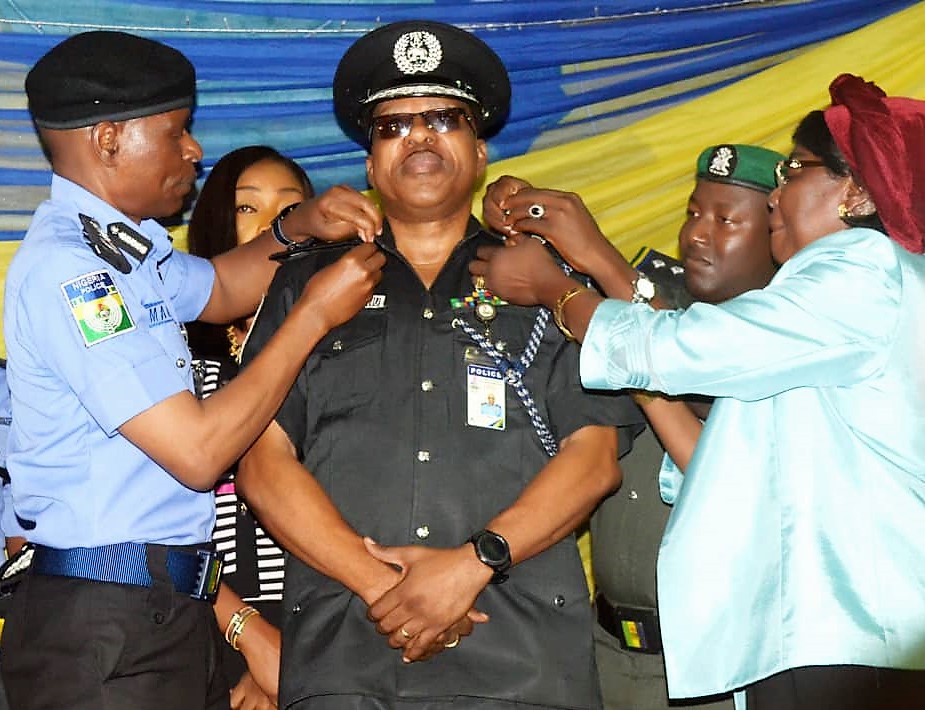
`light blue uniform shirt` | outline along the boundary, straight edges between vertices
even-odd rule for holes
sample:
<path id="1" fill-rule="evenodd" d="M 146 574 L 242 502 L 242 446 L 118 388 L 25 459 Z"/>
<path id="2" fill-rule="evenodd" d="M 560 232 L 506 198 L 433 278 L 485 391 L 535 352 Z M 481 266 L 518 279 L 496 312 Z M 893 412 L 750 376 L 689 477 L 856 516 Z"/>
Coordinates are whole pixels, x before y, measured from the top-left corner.
<path id="1" fill-rule="evenodd" d="M 647 306 L 607 300 L 596 309 L 580 354 L 583 385 L 594 388 L 645 388 L 673 394 L 700 393 L 718 397 L 689 465 L 662 542 L 658 567 L 659 606 L 670 695 L 679 699 L 737 689 L 783 670 L 811 665 L 849 664 L 925 669 L 925 256 L 910 254 L 877 231 L 853 229 L 828 236 L 804 248 L 784 264 L 769 286 L 719 305 L 695 304 L 685 311 L 655 312 Z"/>
<path id="2" fill-rule="evenodd" d="M 0 466 L 6 467 L 8 435 L 11 423 L 11 405 L 9 387 L 7 381 L 5 364 L 0 369 Z M 12 506 L 10 485 L 3 484 L 0 490 L 0 546 L 4 537 L 25 537 L 26 533 L 22 528 L 17 520 Z M 4 559 L 4 555 L 0 551 L 0 560 Z"/>
<path id="3" fill-rule="evenodd" d="M 213 495 L 188 489 L 116 430 L 126 421 L 176 393 L 192 389 L 191 356 L 179 324 L 196 318 L 207 303 L 215 276 L 210 261 L 174 251 L 165 230 L 151 219 L 136 225 L 112 207 L 70 181 L 54 175 L 49 200 L 41 204 L 6 276 L 4 327 L 13 410 L 8 459 L 14 506 L 18 515 L 37 524 L 28 536 L 31 541 L 55 547 L 89 547 L 128 541 L 170 544 L 194 544 L 209 540 L 214 522 Z M 96 255 L 84 239 L 79 213 L 93 217 L 104 230 L 109 223 L 123 222 L 152 240 L 153 248 L 142 263 L 128 255 L 132 270 L 125 275 Z"/>

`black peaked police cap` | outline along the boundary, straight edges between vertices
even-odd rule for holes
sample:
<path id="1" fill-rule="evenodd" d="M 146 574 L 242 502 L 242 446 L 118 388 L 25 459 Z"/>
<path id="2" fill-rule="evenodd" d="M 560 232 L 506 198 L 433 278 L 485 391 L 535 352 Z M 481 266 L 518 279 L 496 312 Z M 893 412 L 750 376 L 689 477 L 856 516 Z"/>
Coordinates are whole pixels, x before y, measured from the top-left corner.
<path id="1" fill-rule="evenodd" d="M 369 122 L 373 107 L 380 101 L 404 97 L 437 96 L 455 98 L 472 104 L 475 108 L 479 135 L 483 137 L 496 131 L 503 123 L 509 110 L 511 90 L 506 68 L 496 53 L 478 37 L 450 24 L 424 20 L 395 22 L 378 28 L 358 39 L 344 54 L 335 72 L 333 89 L 335 113 L 345 132 L 360 144 L 368 145 Z"/>
<path id="2" fill-rule="evenodd" d="M 40 127 L 63 130 L 85 127 L 104 121 L 122 121 L 193 106 L 195 96 L 195 70 L 190 61 L 180 52 L 162 43 L 127 33 L 112 31 L 91 31 L 71 36 L 51 49 L 35 64 L 26 77 L 25 87 L 33 120 Z"/>

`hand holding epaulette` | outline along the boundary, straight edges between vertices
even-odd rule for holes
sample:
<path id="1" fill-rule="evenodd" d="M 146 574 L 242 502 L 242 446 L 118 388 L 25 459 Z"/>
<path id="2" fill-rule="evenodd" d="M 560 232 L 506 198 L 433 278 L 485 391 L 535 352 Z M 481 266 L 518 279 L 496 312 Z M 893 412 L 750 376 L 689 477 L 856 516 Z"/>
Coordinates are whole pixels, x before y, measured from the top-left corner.
<path id="1" fill-rule="evenodd" d="M 503 176 L 488 186 L 483 202 L 483 215 L 490 227 L 505 236 L 523 233 L 538 236 L 551 242 L 563 259 L 577 271 L 593 276 L 595 269 L 612 258 L 615 249 L 602 233 L 579 195 L 564 191 L 534 188 L 526 181 L 510 176 Z"/>
<path id="2" fill-rule="evenodd" d="M 382 231 L 383 217 L 377 206 L 369 197 L 346 185 L 335 185 L 317 197 L 305 201 L 285 216 L 283 225 L 286 236 L 295 241 L 303 241 L 310 238 L 315 238 L 324 241 L 338 241 L 358 236 L 366 242 L 370 242 Z"/>
<path id="3" fill-rule="evenodd" d="M 376 244 L 365 243 L 351 249 L 336 261 L 318 272 L 309 280 L 304 289 L 302 299 L 307 300 L 311 309 L 316 312 L 328 330 L 349 320 L 369 301 L 374 288 L 381 278 L 381 270 L 385 263 L 385 257 Z"/>

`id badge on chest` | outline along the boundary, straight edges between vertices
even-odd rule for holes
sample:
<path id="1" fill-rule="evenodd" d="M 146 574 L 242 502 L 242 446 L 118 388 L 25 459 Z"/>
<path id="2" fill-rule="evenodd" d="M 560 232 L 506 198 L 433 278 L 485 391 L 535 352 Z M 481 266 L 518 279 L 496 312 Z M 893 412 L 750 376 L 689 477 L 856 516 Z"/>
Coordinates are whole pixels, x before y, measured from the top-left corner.
<path id="1" fill-rule="evenodd" d="M 477 347 L 467 347 L 464 360 L 467 390 L 467 425 L 489 429 L 504 430 L 506 425 L 505 381 L 500 371 L 488 357 L 481 353 Z"/>

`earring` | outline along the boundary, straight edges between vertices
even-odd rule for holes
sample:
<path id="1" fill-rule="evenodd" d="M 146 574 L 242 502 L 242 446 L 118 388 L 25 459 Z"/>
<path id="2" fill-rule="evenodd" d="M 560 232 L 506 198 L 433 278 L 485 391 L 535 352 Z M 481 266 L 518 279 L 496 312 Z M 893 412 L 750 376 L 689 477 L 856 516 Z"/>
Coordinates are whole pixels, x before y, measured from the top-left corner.
<path id="1" fill-rule="evenodd" d="M 848 207 L 844 203 L 840 203 L 837 208 L 837 212 L 840 219 L 844 221 L 847 218 L 851 216 Z"/>

